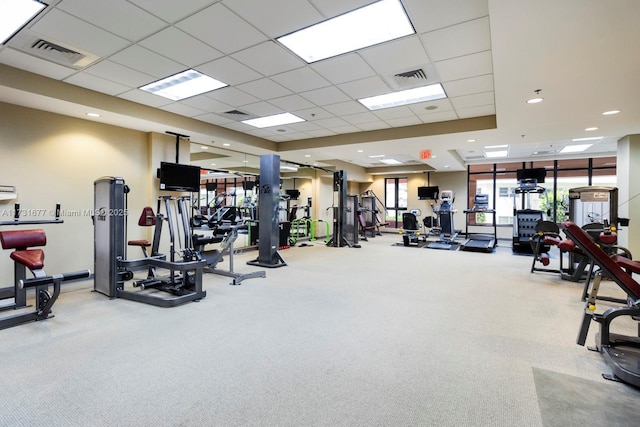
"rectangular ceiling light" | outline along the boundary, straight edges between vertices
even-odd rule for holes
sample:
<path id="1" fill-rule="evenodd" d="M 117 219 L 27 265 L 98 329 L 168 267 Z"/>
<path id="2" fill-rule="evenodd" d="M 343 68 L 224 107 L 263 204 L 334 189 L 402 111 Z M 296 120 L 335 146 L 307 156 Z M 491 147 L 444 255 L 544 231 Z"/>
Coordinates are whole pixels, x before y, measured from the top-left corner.
<path id="1" fill-rule="evenodd" d="M 303 29 L 277 39 L 281 43 L 308 63 L 310 63 L 392 40 L 416 33 L 402 5 L 400 0 L 383 0 Z"/>
<path id="2" fill-rule="evenodd" d="M 575 145 L 568 145 L 563 148 L 558 152 L 562 154 L 573 153 L 582 152 L 584 151 L 593 145 L 594 144 L 577 144 Z"/>
<path id="3" fill-rule="evenodd" d="M 441 83 L 430 85 L 387 94 L 360 99 L 357 100 L 370 110 L 375 110 L 423 102 L 447 98 Z"/>
<path id="4" fill-rule="evenodd" d="M 290 113 L 282 113 L 280 114 L 257 118 L 245 120 L 241 122 L 258 128 L 263 128 L 281 125 L 284 125 L 306 121 L 301 118 Z"/>
<path id="5" fill-rule="evenodd" d="M 11 37 L 26 25 L 41 11 L 48 5 L 37 0 L 0 0 L 0 38 L 1 44 L 5 44 Z"/>
<path id="6" fill-rule="evenodd" d="M 572 142 L 580 142 L 593 141 L 600 140 L 604 137 L 601 136 L 597 136 L 599 137 L 593 137 L 575 138 L 570 141 Z"/>
<path id="7" fill-rule="evenodd" d="M 141 87 L 140 89 L 172 100 L 177 101 L 204 93 L 229 85 L 212 78 L 192 69 L 187 70 Z"/>
<path id="8" fill-rule="evenodd" d="M 508 155 L 508 150 L 500 150 L 498 151 L 489 151 L 485 153 L 485 157 L 488 158 L 494 158 L 507 157 Z"/>
<path id="9" fill-rule="evenodd" d="M 403 163 L 399 161 L 394 159 L 380 159 L 381 162 L 386 164 L 389 165 L 400 165 Z"/>

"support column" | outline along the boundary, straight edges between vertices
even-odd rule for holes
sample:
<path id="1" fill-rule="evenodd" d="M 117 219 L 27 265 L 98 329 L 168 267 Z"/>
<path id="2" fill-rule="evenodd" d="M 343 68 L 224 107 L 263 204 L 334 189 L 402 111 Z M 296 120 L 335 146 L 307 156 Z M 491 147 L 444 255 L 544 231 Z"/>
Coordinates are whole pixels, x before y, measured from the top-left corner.
<path id="1" fill-rule="evenodd" d="M 258 218 L 259 236 L 259 241 L 258 248 L 259 254 L 257 259 L 253 261 L 249 261 L 247 264 L 271 268 L 285 266 L 286 263 L 279 253 L 279 237 L 280 233 L 278 213 L 279 205 L 280 179 L 280 159 L 279 155 L 269 154 L 260 156 L 260 174 Z"/>
<path id="2" fill-rule="evenodd" d="M 640 254 L 640 189 L 637 184 L 640 180 L 640 135 L 628 135 L 618 141 L 617 150 L 617 176 L 618 198 L 619 201 L 618 212 L 619 217 L 630 219 L 629 226 L 621 228 L 618 233 L 618 243 L 623 246 L 628 248 L 636 259 Z"/>

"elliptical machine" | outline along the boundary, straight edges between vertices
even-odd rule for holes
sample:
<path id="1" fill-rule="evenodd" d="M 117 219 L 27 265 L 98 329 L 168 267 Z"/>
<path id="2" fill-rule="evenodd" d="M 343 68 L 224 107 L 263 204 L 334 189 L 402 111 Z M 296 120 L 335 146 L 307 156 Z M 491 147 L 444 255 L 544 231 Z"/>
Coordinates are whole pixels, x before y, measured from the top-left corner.
<path id="1" fill-rule="evenodd" d="M 432 205 L 432 209 L 437 216 L 440 227 L 439 232 L 439 237 L 438 241 L 427 244 L 426 247 L 433 249 L 442 249 L 449 250 L 457 247 L 455 240 L 457 236 L 457 233 L 454 227 L 454 214 L 458 211 L 452 207 L 455 200 L 455 195 L 453 191 L 449 190 L 441 191 L 439 200 L 440 202 L 439 206 Z"/>

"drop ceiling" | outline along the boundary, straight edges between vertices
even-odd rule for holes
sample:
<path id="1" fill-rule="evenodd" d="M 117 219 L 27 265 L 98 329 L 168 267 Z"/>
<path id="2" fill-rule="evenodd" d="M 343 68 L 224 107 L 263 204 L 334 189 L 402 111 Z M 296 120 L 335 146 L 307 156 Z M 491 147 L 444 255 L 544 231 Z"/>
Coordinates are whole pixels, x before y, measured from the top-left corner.
<path id="1" fill-rule="evenodd" d="M 374 2 L 370 0 L 191 0 L 171 1 L 149 0 L 48 0 L 49 7 L 0 49 L 0 101 L 7 102 L 145 131 L 171 131 L 189 135 L 196 152 L 204 145 L 229 149 L 224 168 L 243 167 L 246 156 L 275 152 L 284 160 L 330 167 L 341 161 L 359 165 L 374 174 L 377 167 L 391 170 L 375 154 L 403 162 L 395 171 L 464 171 L 468 164 L 494 162 L 485 158 L 485 146 L 509 144 L 509 157 L 498 161 L 565 158 L 557 152 L 574 138 L 600 137 L 586 152 L 570 156 L 615 156 L 617 140 L 626 135 L 640 133 L 640 56 L 636 52 L 640 37 L 640 3 L 636 0 L 566 0 L 562 2 L 547 0 L 401 0 L 417 34 L 308 65 L 276 41 L 277 37 Z M 230 86 L 177 102 L 141 91 L 138 87 L 192 67 Z M 374 111 L 367 110 L 356 99 L 441 82 L 449 97 L 440 100 Z M 256 130 L 240 120 L 287 112 L 305 118 L 305 122 Z M 545 102 L 530 105 L 525 102 L 539 90 Z M 213 167 L 210 157 L 194 161 L 204 167 Z M 102 116 L 93 120 L 84 115 L 93 110 Z M 420 159 L 422 150 L 431 150 L 431 159 Z M 612 117 L 600 113 L 614 109 L 622 111 Z"/>

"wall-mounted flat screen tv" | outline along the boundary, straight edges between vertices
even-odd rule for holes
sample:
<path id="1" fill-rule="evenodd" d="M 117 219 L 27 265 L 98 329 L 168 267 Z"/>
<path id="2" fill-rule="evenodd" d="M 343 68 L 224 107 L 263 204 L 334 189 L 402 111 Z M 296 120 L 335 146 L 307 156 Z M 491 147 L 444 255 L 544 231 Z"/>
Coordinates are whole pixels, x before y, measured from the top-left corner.
<path id="1" fill-rule="evenodd" d="M 418 199 L 423 200 L 437 200 L 439 195 L 439 187 L 437 186 L 424 186 L 422 187 L 418 187 L 417 192 L 418 190 Z"/>
<path id="2" fill-rule="evenodd" d="M 530 169 L 521 169 L 517 170 L 517 180 L 519 183 L 523 181 L 530 181 L 535 179 L 538 184 L 545 182 L 546 172 L 546 168 L 534 168 Z"/>
<path id="3" fill-rule="evenodd" d="M 173 163 L 161 162 L 159 172 L 160 184 L 159 189 L 165 191 L 195 192 L 199 192 L 200 188 L 200 175 L 201 177 L 200 167 Z"/>
<path id="4" fill-rule="evenodd" d="M 295 189 L 286 189 L 285 192 L 285 194 L 289 196 L 291 200 L 298 200 L 298 199 L 300 195 L 300 191 Z"/>

